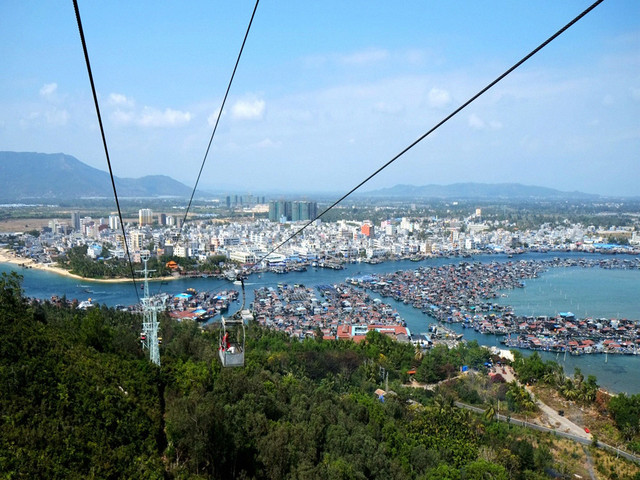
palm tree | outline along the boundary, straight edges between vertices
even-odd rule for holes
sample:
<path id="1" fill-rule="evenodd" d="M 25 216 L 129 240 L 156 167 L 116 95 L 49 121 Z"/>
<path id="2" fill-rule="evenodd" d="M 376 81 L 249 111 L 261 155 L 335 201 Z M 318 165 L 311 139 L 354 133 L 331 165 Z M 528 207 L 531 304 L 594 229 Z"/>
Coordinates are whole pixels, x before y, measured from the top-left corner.
<path id="1" fill-rule="evenodd" d="M 548 371 L 542 378 L 543 382 L 549 385 L 555 385 L 557 380 L 557 376 L 556 372 L 552 371 Z"/>
<path id="2" fill-rule="evenodd" d="M 560 393 L 568 400 L 575 400 L 578 394 L 578 390 L 571 379 L 567 379 L 560 389 Z"/>
<path id="3" fill-rule="evenodd" d="M 488 407 L 485 411 L 483 417 L 485 421 L 489 422 L 493 421 L 496 415 L 496 409 L 493 403 L 494 402 L 491 402 Z"/>
<path id="4" fill-rule="evenodd" d="M 457 420 L 464 423 L 469 424 L 470 424 L 472 419 L 471 412 L 468 410 L 461 408 L 457 408 L 455 411 L 455 415 Z"/>
<path id="5" fill-rule="evenodd" d="M 441 394 L 439 394 L 434 397 L 433 402 L 434 406 L 439 413 L 444 413 L 452 408 L 452 400 L 445 397 Z"/>
<path id="6" fill-rule="evenodd" d="M 580 389 L 580 388 L 583 384 L 584 380 L 584 376 L 579 368 L 576 367 L 574 373 L 574 379 L 576 383 L 577 388 Z"/>
<path id="7" fill-rule="evenodd" d="M 564 385 L 567 379 L 567 378 L 561 365 L 559 367 L 554 373 L 555 377 L 556 377 L 554 382 L 557 387 Z"/>

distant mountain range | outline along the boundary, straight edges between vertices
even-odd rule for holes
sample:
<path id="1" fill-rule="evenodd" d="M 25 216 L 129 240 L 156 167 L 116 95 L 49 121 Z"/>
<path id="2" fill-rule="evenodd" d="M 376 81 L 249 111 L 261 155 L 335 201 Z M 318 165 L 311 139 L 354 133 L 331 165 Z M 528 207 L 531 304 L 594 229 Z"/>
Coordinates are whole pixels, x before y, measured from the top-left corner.
<path id="1" fill-rule="evenodd" d="M 53 154 L 0 151 L 0 203 L 8 203 L 41 200 L 68 200 L 86 198 L 109 198 L 114 197 L 109 173 L 92 167 L 72 156 L 61 153 Z M 491 184 L 475 183 L 457 183 L 449 185 L 426 185 L 422 186 L 402 185 L 366 192 L 357 193 L 353 196 L 364 197 L 407 199 L 413 198 L 454 200 L 458 199 L 517 200 L 548 199 L 552 200 L 577 199 L 594 200 L 601 196 L 579 192 L 566 192 L 550 188 L 512 183 Z M 116 185 L 119 197 L 188 197 L 191 193 L 191 188 L 167 176 L 161 175 L 151 175 L 135 179 L 115 177 Z"/>
<path id="2" fill-rule="evenodd" d="M 109 173 L 92 167 L 71 156 L 61 153 L 53 154 L 0 151 L 0 199 L 9 202 L 18 202 L 31 199 L 72 199 L 98 197 L 113 197 L 113 190 Z M 162 197 L 166 196 L 187 197 L 191 194 L 191 189 L 183 184 L 167 176 L 161 175 L 152 175 L 136 179 L 115 177 L 115 183 L 119 197 Z"/>
<path id="3" fill-rule="evenodd" d="M 550 188 L 535 186 L 530 186 L 514 183 L 487 184 L 481 183 L 458 183 L 447 185 L 427 185 L 423 186 L 405 185 L 398 185 L 373 191 L 360 193 L 364 196 L 406 198 L 460 199 L 514 199 L 518 200 L 553 199 L 597 199 L 599 195 L 577 192 L 566 192 Z"/>

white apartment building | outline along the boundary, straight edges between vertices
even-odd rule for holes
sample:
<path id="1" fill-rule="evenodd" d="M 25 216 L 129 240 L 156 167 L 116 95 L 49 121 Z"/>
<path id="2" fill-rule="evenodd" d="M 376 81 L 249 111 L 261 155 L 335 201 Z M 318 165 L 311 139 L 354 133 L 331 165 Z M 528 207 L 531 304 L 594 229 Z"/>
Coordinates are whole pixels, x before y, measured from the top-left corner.
<path id="1" fill-rule="evenodd" d="M 153 224 L 153 213 L 151 209 L 140 209 L 139 212 L 139 224 L 140 226 Z"/>

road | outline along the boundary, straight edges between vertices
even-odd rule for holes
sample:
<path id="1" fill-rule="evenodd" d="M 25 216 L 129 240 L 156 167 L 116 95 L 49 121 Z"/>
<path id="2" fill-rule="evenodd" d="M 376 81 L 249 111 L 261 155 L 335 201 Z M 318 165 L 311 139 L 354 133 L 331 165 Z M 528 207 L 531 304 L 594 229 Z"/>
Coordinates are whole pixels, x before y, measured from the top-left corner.
<path id="1" fill-rule="evenodd" d="M 592 435 L 590 433 L 586 433 L 583 427 L 577 425 L 565 417 L 558 414 L 557 411 L 541 401 L 537 399 L 529 387 L 525 387 L 536 403 L 544 415 L 550 428 L 554 430 L 557 430 L 590 440 L 592 439 Z"/>
<path id="2" fill-rule="evenodd" d="M 584 445 L 593 445 L 593 440 L 582 435 L 576 435 L 559 430 L 549 428 L 529 422 L 508 417 L 498 414 L 496 416 L 497 420 L 507 422 L 513 424 L 522 426 L 561 437 L 570 439 Z M 607 444 L 598 441 L 596 446 L 609 451 L 636 463 L 640 464 L 640 457 L 634 455 Z M 459 402 L 454 403 L 459 408 L 463 408 L 477 413 L 484 414 L 486 410 Z"/>

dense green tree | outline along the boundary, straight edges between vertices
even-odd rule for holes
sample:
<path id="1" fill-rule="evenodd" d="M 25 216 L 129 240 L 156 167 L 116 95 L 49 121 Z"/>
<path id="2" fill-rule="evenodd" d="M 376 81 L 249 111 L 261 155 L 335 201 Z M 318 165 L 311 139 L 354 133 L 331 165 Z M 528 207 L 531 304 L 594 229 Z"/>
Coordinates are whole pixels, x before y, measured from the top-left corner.
<path id="1" fill-rule="evenodd" d="M 327 342 L 315 338 L 299 341 L 251 323 L 247 331 L 246 368 L 223 370 L 217 358 L 218 330 L 162 318 L 162 369 L 148 362 L 138 340 L 141 317 L 103 307 L 84 311 L 46 303 L 32 303 L 23 298 L 18 276 L 4 274 L 0 279 L 0 441 L 0 464 L 5 478 L 127 478 L 384 479 L 427 478 L 473 479 L 478 478 L 539 478 L 552 459 L 547 446 L 535 448 L 518 428 L 499 422 L 484 423 L 481 417 L 455 407 L 451 388 L 429 400 L 428 392 L 402 388 L 406 368 L 416 368 L 434 381 L 453 376 L 462 364 L 482 366 L 487 354 L 476 343 L 455 348 L 437 347 L 418 358 L 410 345 L 393 342 L 386 336 L 371 332 L 363 342 Z M 622 423 L 633 416 L 634 403 L 623 397 L 613 407 Z M 381 369 L 389 373 L 390 390 L 381 399 L 373 392 L 382 385 Z M 525 400 L 522 388 L 510 385 L 508 393 L 517 406 Z"/>
<path id="2" fill-rule="evenodd" d="M 508 475 L 506 471 L 502 466 L 488 462 L 484 460 L 477 460 L 462 468 L 461 471 L 461 480 L 508 480 Z"/>
<path id="3" fill-rule="evenodd" d="M 613 397 L 609 402 L 609 410 L 613 419 L 620 430 L 625 436 L 629 440 L 640 433 L 640 394 L 637 394 L 629 396 L 624 393 L 622 393 Z"/>
<path id="4" fill-rule="evenodd" d="M 96 478 L 119 477 L 160 478 L 163 470 L 160 454 L 164 447 L 158 442 L 161 419 L 154 371 L 144 359 L 131 359 L 105 352 L 111 348 L 95 343 L 94 330 L 103 328 L 95 318 L 89 318 L 87 332 L 78 332 L 71 323 L 63 330 L 55 317 L 57 312 L 49 306 L 43 306 L 44 323 L 35 321 L 32 315 L 33 309 L 22 306 L 13 318 L 4 308 L 0 318 L 4 334 L 8 328 L 13 332 L 7 339 L 11 339 L 13 354 L 0 356 L 0 410 L 4 413 L 0 419 L 0 456 L 4 475 L 28 478 Z M 86 312 L 87 317 L 95 316 L 96 312 Z M 3 291 L 7 288 L 6 282 L 1 282 Z"/>
<path id="5" fill-rule="evenodd" d="M 536 407 L 535 403 L 531 397 L 531 396 L 524 386 L 517 384 L 515 381 L 510 383 L 506 396 L 509 409 L 516 412 L 531 411 L 535 411 Z"/>

